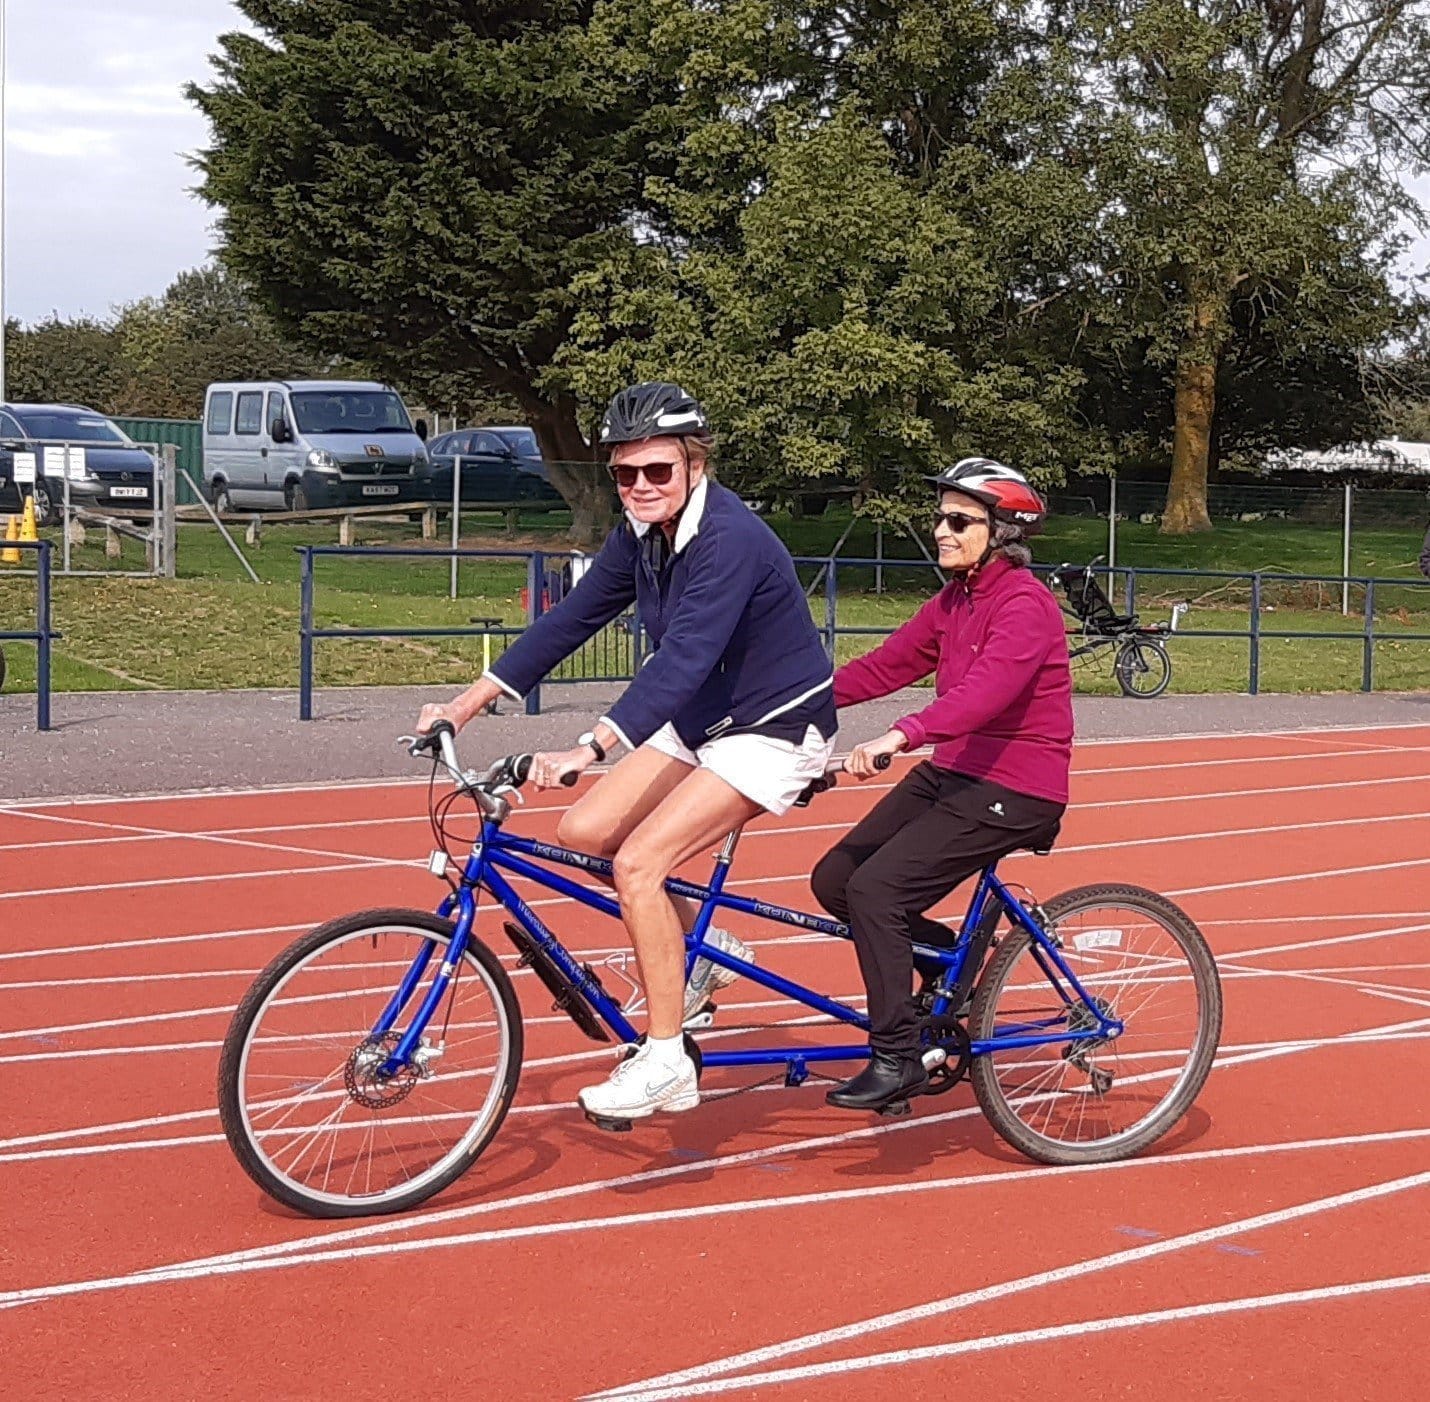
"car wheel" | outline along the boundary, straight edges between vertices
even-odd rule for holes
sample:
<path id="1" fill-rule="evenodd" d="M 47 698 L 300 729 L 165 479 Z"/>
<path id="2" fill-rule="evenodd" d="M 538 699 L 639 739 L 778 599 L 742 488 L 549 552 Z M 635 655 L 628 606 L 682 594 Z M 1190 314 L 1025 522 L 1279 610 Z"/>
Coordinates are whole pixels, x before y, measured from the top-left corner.
<path id="1" fill-rule="evenodd" d="M 235 509 L 229 486 L 226 481 L 219 479 L 212 484 L 212 505 L 216 513 L 221 515 L 233 513 Z"/>
<path id="2" fill-rule="evenodd" d="M 31 488 L 37 524 L 47 526 L 56 524 L 59 512 L 59 502 L 45 479 L 37 478 Z"/>
<path id="3" fill-rule="evenodd" d="M 311 506 L 305 490 L 302 484 L 298 482 L 291 482 L 286 485 L 284 494 L 285 508 L 291 512 L 301 512 L 310 510 Z"/>

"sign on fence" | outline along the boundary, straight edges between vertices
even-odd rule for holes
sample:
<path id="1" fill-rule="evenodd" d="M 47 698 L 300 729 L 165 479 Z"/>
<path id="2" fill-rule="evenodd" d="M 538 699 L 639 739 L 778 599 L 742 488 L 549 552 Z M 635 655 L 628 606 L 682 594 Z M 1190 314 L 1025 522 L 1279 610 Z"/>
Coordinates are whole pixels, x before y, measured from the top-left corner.
<path id="1" fill-rule="evenodd" d="M 86 449 L 80 445 L 44 446 L 44 476 L 54 479 L 67 478 L 71 481 L 84 480 L 87 471 Z"/>
<path id="2" fill-rule="evenodd" d="M 13 479 L 16 484 L 33 485 L 36 478 L 36 455 L 32 452 L 18 452 L 13 455 Z"/>

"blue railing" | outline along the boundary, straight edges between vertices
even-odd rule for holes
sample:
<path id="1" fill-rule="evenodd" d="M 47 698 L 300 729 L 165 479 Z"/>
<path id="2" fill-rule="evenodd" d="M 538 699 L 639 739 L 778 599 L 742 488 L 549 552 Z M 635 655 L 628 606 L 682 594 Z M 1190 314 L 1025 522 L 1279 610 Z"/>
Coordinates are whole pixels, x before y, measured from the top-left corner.
<path id="1" fill-rule="evenodd" d="M 37 650 L 37 729 L 43 732 L 51 730 L 51 641 L 58 636 L 51 628 L 51 541 L 6 542 L 6 548 L 35 551 L 37 556 L 36 579 L 35 627 L 26 631 L 0 631 L 0 642 L 14 641 L 35 642 Z"/>
<path id="2" fill-rule="evenodd" d="M 312 719 L 314 642 L 324 638 L 514 637 L 559 598 L 549 565 L 569 559 L 565 554 L 522 551 L 445 550 L 426 548 L 301 546 L 300 719 Z M 439 628 L 350 627 L 318 628 L 314 622 L 314 562 L 319 556 L 400 557 L 425 560 L 498 559 L 526 562 L 526 623 L 522 626 L 482 626 Z M 1376 630 L 1377 589 L 1410 589 L 1430 605 L 1430 582 L 1393 580 L 1384 578 L 1300 575 L 1266 571 L 1245 573 L 1153 567 L 1099 566 L 1096 573 L 1111 584 L 1108 593 L 1121 592 L 1125 614 L 1137 611 L 1139 582 L 1150 578 L 1203 579 L 1248 585 L 1248 626 L 1244 629 L 1179 628 L 1173 638 L 1244 639 L 1248 645 L 1248 693 L 1259 694 L 1263 644 L 1270 639 L 1361 641 L 1362 651 L 1362 691 L 1373 691 L 1376 642 L 1430 642 L 1430 633 Z M 1308 585 L 1364 589 L 1359 630 L 1287 630 L 1264 627 L 1267 588 Z M 831 658 L 841 637 L 887 637 L 893 627 L 841 625 L 838 618 L 839 582 L 853 570 L 917 570 L 933 583 L 935 568 L 928 560 L 795 557 L 796 568 L 817 568 L 824 603 L 821 633 Z M 623 619 L 625 641 L 615 655 L 584 649 L 562 675 L 544 683 L 629 680 L 639 667 L 644 643 L 638 625 Z M 539 686 L 524 699 L 527 715 L 540 714 Z M 1035 572 L 1046 578 L 1057 566 L 1034 565 Z"/>

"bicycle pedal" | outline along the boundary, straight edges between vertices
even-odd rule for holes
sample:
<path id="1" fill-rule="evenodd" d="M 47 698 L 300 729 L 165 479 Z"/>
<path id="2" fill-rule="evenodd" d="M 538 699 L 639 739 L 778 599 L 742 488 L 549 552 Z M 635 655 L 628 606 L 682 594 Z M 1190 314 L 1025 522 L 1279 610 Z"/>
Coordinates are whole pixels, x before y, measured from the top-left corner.
<path id="1" fill-rule="evenodd" d="M 630 1132 L 634 1126 L 632 1120 L 605 1116 L 589 1112 L 584 1112 L 587 1120 L 597 1127 L 605 1131 L 617 1133 Z"/>
<path id="2" fill-rule="evenodd" d="M 907 1099 L 888 1102 L 879 1108 L 878 1113 L 881 1117 L 897 1118 L 911 1114 L 911 1106 Z"/>
<path id="3" fill-rule="evenodd" d="M 716 1009 L 714 1003 L 707 1003 L 703 1008 L 693 1014 L 683 1022 L 682 1027 L 684 1031 L 709 1029 L 714 1023 Z"/>

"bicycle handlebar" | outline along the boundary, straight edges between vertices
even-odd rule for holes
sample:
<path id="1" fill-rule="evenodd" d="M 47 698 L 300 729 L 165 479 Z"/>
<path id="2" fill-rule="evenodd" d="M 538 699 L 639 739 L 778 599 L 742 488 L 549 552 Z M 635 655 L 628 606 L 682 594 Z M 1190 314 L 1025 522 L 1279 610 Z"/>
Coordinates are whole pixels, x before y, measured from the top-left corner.
<path id="1" fill-rule="evenodd" d="M 458 788 L 491 795 L 503 788 L 518 790 L 528 782 L 534 757 L 530 754 L 510 755 L 498 760 L 483 774 L 463 771 L 456 749 L 456 729 L 448 720 L 439 720 L 423 735 L 401 737 L 414 757 L 429 754 L 435 755 L 448 771 Z M 839 774 L 845 772 L 845 758 L 840 758 L 829 765 L 820 779 L 812 781 L 806 790 L 807 794 L 823 792 L 835 786 Z M 883 771 L 891 767 L 892 755 L 880 755 L 875 758 L 875 769 Z M 561 786 L 571 788 L 577 783 L 579 775 L 573 771 L 561 776 Z"/>

